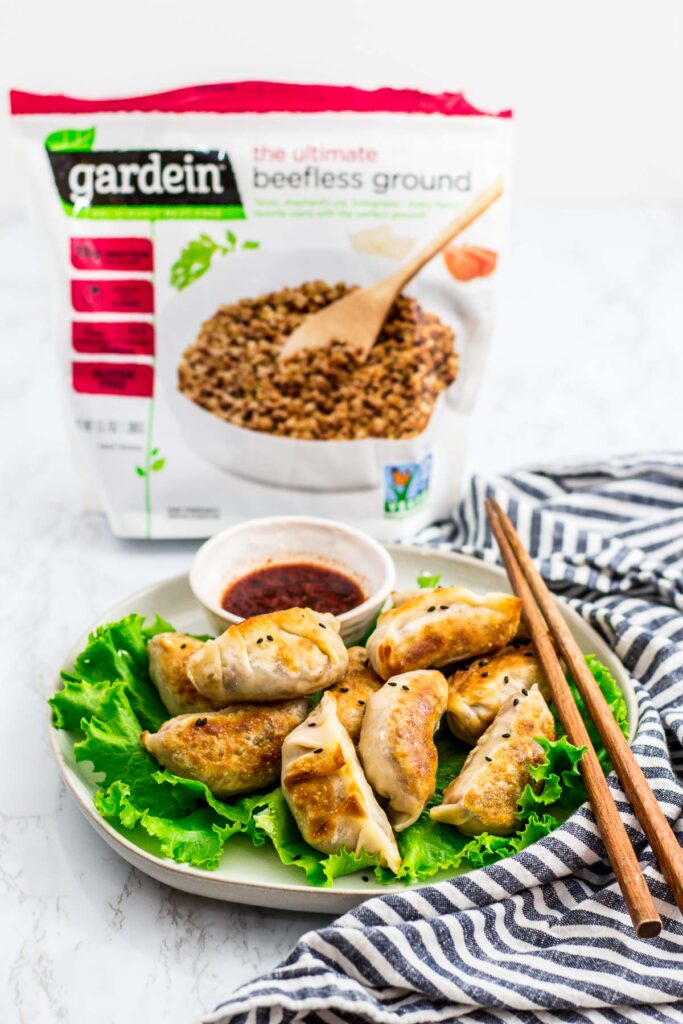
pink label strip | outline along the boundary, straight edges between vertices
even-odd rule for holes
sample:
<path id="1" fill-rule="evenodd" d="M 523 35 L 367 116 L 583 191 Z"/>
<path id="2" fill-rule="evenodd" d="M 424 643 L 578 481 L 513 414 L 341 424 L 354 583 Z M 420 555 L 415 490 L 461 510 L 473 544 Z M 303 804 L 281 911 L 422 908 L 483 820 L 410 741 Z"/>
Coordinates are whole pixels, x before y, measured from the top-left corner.
<path id="1" fill-rule="evenodd" d="M 154 372 L 152 367 L 144 364 L 93 362 L 73 362 L 72 367 L 72 382 L 74 391 L 83 394 L 109 395 L 123 397 L 152 397 L 154 388 Z"/>
<path id="2" fill-rule="evenodd" d="M 103 270 L 151 272 L 153 268 L 153 251 L 150 239 L 141 237 L 124 237 L 119 238 L 71 238 L 70 243 L 71 264 L 78 270 Z"/>
<path id="3" fill-rule="evenodd" d="M 103 312 L 128 313 L 152 313 L 154 309 L 153 285 L 148 281 L 131 279 L 114 281 L 108 280 L 72 280 L 71 285 L 71 298 L 73 308 L 78 312 L 90 313 Z"/>
<path id="4" fill-rule="evenodd" d="M 154 328 L 151 323 L 141 322 L 111 322 L 73 321 L 72 326 L 72 344 L 75 351 L 84 354 L 109 354 L 154 356 Z"/>

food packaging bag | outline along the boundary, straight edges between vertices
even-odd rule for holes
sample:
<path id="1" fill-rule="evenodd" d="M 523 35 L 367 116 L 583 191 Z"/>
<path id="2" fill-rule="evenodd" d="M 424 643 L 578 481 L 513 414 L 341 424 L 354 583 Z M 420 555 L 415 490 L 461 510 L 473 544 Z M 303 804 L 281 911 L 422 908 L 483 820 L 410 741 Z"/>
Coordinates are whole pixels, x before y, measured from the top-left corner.
<path id="1" fill-rule="evenodd" d="M 240 519 L 267 514 L 312 514 L 346 520 L 385 540 L 401 540 L 451 510 L 461 482 L 469 416 L 479 387 L 494 320 L 497 282 L 507 229 L 511 112 L 484 113 L 458 93 L 430 95 L 413 90 L 243 82 L 190 88 L 127 99 L 88 100 L 12 92 L 11 105 L 30 178 L 32 209 L 53 258 L 56 343 L 74 447 L 85 474 L 86 506 L 104 511 L 115 534 L 125 537 L 203 537 Z M 277 358 L 284 339 L 303 318 L 357 286 L 368 285 L 392 273 L 501 175 L 506 185 L 502 198 L 415 277 L 395 305 L 367 360 L 358 360 L 342 340 L 284 363 Z"/>

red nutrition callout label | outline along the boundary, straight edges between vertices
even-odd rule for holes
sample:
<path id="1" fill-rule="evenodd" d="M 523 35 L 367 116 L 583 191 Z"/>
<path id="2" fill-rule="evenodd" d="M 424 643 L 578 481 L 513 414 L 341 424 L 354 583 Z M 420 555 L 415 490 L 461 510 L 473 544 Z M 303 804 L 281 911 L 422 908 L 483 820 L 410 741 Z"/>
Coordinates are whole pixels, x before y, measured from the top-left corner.
<path id="1" fill-rule="evenodd" d="M 117 280 L 88 280 L 71 280 L 71 294 L 72 306 L 77 312 L 152 313 L 154 309 L 154 299 L 153 286 L 149 281 L 133 279 Z"/>
<path id="2" fill-rule="evenodd" d="M 70 243 L 71 264 L 78 270 L 98 270 L 151 272 L 153 268 L 153 252 L 151 239 L 142 237 L 123 237 L 119 238 L 71 238 Z"/>
<path id="3" fill-rule="evenodd" d="M 113 354 L 154 356 L 154 326 L 147 322 L 112 322 L 72 321 L 72 344 L 76 352 L 87 354 Z"/>

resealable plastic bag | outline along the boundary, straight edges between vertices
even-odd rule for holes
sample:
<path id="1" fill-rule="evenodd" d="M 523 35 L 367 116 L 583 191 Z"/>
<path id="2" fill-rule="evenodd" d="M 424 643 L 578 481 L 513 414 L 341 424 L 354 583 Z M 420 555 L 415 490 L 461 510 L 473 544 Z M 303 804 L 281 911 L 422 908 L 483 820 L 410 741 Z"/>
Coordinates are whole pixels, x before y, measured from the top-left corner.
<path id="1" fill-rule="evenodd" d="M 283 363 L 277 357 L 284 340 L 309 312 L 391 273 L 509 168 L 511 125 L 509 110 L 489 115 L 472 107 L 462 95 L 255 82 L 191 88 L 122 100 L 87 100 L 13 92 L 11 101 L 31 179 L 34 211 L 54 258 L 59 356 L 74 444 L 87 474 L 88 505 L 104 510 L 115 534 L 127 537 L 203 537 L 239 519 L 266 514 L 305 513 L 345 519 L 384 539 L 402 539 L 450 511 L 460 486 L 469 418 L 479 388 L 494 320 L 498 273 L 508 220 L 507 193 L 413 280 L 396 303 L 367 361 L 355 358 L 343 341 Z"/>

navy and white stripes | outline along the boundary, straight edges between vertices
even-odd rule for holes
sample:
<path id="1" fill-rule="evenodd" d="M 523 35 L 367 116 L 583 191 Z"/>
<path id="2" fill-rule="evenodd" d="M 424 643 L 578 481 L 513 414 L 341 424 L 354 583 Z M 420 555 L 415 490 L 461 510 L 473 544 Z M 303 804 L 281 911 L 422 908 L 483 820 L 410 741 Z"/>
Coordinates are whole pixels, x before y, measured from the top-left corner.
<path id="1" fill-rule="evenodd" d="M 370 1021 L 380 1024 L 409 1024 L 521 1022 L 620 1024 L 625 1021 L 683 1024 L 683 923 L 615 776 L 608 779 L 665 924 L 656 940 L 637 940 L 587 806 L 578 810 L 563 827 L 515 857 L 448 882 L 372 899 L 325 929 L 305 935 L 286 961 L 269 975 L 244 986 L 204 1020 L 205 1024 L 335 1024 Z M 426 529 L 420 540 L 495 561 L 497 554 L 484 513 L 484 498 L 494 495 L 506 509 L 551 586 L 604 636 L 636 680 L 641 719 L 633 749 L 683 844 L 683 455 L 659 453 L 584 464 L 543 467 L 493 479 L 474 478 L 453 522 Z"/>

